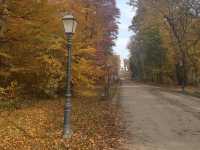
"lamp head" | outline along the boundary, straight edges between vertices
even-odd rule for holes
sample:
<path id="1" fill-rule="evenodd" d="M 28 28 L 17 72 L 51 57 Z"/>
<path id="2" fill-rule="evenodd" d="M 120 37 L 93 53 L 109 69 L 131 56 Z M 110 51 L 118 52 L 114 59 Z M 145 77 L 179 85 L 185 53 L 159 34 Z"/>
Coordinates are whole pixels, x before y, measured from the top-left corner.
<path id="1" fill-rule="evenodd" d="M 75 18 L 71 15 L 67 14 L 69 15 L 65 15 L 62 20 L 63 20 L 64 28 L 66 34 L 74 34 L 76 30 L 77 22 Z"/>

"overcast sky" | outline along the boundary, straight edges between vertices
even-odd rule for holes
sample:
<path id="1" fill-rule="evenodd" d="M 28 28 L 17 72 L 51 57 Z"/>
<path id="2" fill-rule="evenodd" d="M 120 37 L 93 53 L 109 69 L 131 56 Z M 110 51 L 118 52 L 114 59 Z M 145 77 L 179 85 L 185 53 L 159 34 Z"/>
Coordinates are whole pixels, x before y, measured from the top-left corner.
<path id="1" fill-rule="evenodd" d="M 131 24 L 131 21 L 135 13 L 134 12 L 131 7 L 127 4 L 128 0 L 117 0 L 117 5 L 120 10 L 121 14 L 120 21 L 119 29 L 119 33 L 118 38 L 116 42 L 116 47 L 114 49 L 117 54 L 120 55 L 122 60 L 125 58 L 128 58 L 129 54 L 129 49 L 128 51 L 127 47 L 130 37 L 133 33 L 128 30 L 128 28 Z"/>

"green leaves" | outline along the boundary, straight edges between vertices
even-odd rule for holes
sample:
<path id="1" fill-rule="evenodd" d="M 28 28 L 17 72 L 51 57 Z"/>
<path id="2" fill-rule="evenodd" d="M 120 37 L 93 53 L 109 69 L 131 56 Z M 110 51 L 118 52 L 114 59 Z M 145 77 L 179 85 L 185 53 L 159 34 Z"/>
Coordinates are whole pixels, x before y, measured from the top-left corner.
<path id="1" fill-rule="evenodd" d="M 180 0 L 168 1 L 162 0 L 158 1 L 148 0 L 150 1 L 143 0 L 139 0 L 137 4 L 137 13 L 133 20 L 132 24 L 131 29 L 136 32 L 136 35 L 132 37 L 132 40 L 129 46 L 132 54 L 131 63 L 132 67 L 132 71 L 141 72 L 140 76 L 144 76 L 148 77 L 152 82 L 152 75 L 145 75 L 144 73 L 147 68 L 153 71 L 155 67 L 160 65 L 163 71 L 162 72 L 163 79 L 165 79 L 167 83 L 173 82 L 173 83 L 179 80 L 179 85 L 182 81 L 186 83 L 187 78 L 190 79 L 189 83 L 195 83 L 199 74 L 199 61 L 195 58 L 199 56 L 199 45 L 200 39 L 198 33 L 199 17 L 195 17 L 191 13 L 200 8 L 196 3 L 196 1 L 188 1 Z M 130 4 L 135 7 L 135 0 L 129 0 L 132 2 Z M 182 79 L 179 78 L 179 74 L 183 74 L 184 78 Z M 192 54 L 196 53 L 196 56 Z M 196 76 L 195 79 L 192 77 Z M 197 7 L 192 7 L 195 5 Z M 196 73 L 189 73 L 194 72 Z"/>

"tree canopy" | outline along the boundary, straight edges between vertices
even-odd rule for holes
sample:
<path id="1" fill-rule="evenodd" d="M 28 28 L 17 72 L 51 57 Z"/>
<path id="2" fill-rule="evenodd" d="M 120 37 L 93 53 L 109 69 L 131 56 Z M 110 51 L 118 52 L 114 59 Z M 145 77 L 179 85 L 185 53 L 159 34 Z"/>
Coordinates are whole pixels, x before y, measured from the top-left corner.
<path id="1" fill-rule="evenodd" d="M 102 66 L 105 64 L 110 57 L 115 57 L 113 53 L 114 40 L 116 39 L 118 32 L 117 18 L 119 17 L 119 11 L 116 6 L 115 0 L 64 0 L 10 0 L 11 1 L 1 0 L 0 4 L 0 83 L 1 91 L 5 93 L 11 87 L 23 95 L 48 96 L 54 96 L 63 91 L 65 87 L 65 82 L 66 76 L 65 72 L 66 64 L 66 42 L 62 22 L 62 14 L 67 11 L 73 14 L 78 19 L 78 28 L 73 40 L 73 89 L 80 94 L 81 88 L 84 87 L 90 88 L 94 86 L 98 80 L 104 76 L 104 70 Z"/>
<path id="2" fill-rule="evenodd" d="M 129 46 L 131 53 L 131 68 L 134 76 L 138 78 L 152 81 L 157 82 L 174 83 L 175 80 L 184 88 L 186 84 L 197 84 L 199 81 L 199 76 L 200 70 L 199 66 L 200 38 L 200 25 L 199 27 L 200 19 L 200 4 L 198 0 L 163 0 L 159 1 L 153 0 L 130 0 L 130 5 L 137 8 L 137 13 L 134 17 L 130 29 L 137 33 L 133 36 Z"/>

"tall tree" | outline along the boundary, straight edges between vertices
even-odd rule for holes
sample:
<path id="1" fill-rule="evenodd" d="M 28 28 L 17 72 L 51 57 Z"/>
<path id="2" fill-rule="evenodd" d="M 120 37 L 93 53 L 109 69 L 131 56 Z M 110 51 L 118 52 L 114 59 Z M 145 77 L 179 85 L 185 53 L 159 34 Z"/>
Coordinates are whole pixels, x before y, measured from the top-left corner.
<path id="1" fill-rule="evenodd" d="M 199 40 L 199 11 L 200 5 L 198 0 L 163 0 L 159 1 L 153 0 L 130 0 L 130 4 L 135 7 L 137 7 L 137 14 L 133 20 L 133 24 L 131 27 L 132 30 L 136 31 L 137 35 L 143 31 L 150 26 L 154 26 L 154 25 L 158 26 L 161 34 L 161 38 L 162 44 L 167 50 L 167 59 L 165 60 L 166 68 L 170 69 L 168 73 L 172 80 L 174 80 L 174 75 L 177 74 L 177 77 L 180 81 L 182 85 L 182 89 L 184 90 L 188 78 L 188 82 L 192 82 L 191 77 L 190 71 L 194 72 L 198 75 L 199 69 L 196 64 L 199 64 L 199 60 L 197 57 L 199 49 L 198 50 Z"/>
<path id="2" fill-rule="evenodd" d="M 44 95 L 49 96 L 53 96 L 64 89 L 65 75 L 65 62 L 66 57 L 65 38 L 62 22 L 62 14 L 67 11 L 72 13 L 78 19 L 78 28 L 73 41 L 73 86 L 76 93 L 81 93 L 81 88 L 86 87 L 90 88 L 94 86 L 99 78 L 104 75 L 103 71 L 100 66 L 97 65 L 98 50 L 103 52 L 103 55 L 99 57 L 106 60 L 106 53 L 112 56 L 111 50 L 117 34 L 117 24 L 118 10 L 115 4 L 115 0 L 98 1 L 94 0 L 20 0 L 22 1 L 12 0 L 8 1 L 4 0 L 0 0 L 0 27 L 0 32 L 2 36 L 0 38 L 0 66 L 4 65 L 4 69 L 0 68 L 1 86 L 5 85 L 5 87 L 14 81 L 18 85 L 21 92 L 28 94 L 33 94 L 36 96 L 40 96 Z M 7 72 L 6 76 L 1 72 Z"/>

